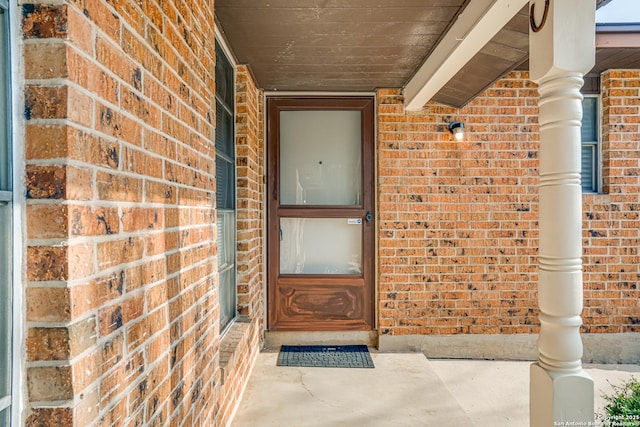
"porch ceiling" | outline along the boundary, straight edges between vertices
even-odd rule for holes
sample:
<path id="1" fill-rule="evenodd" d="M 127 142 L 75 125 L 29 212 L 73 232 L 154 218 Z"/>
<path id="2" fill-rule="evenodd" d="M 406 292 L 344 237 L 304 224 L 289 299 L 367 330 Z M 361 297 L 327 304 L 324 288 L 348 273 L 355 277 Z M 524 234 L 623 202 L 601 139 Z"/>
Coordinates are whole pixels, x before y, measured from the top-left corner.
<path id="1" fill-rule="evenodd" d="M 249 64 L 259 86 L 267 90 L 290 91 L 371 91 L 379 87 L 403 87 L 421 65 L 469 0 L 216 0 L 216 17 L 218 25 L 239 63 Z M 460 107 L 505 73 L 524 63 L 528 56 L 528 14 L 526 6 L 477 54 L 461 69 L 450 80 L 435 96 L 433 100 Z M 598 7 L 611 0 L 597 0 Z"/>

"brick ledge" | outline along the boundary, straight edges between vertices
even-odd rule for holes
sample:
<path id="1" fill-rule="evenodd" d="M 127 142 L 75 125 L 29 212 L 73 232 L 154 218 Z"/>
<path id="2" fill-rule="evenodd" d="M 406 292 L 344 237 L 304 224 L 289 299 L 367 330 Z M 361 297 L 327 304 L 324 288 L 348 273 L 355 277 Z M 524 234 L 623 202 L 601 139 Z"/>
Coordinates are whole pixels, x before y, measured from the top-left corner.
<path id="1" fill-rule="evenodd" d="M 251 329 L 251 321 L 248 317 L 239 316 L 229 328 L 221 339 L 220 352 L 220 366 L 222 373 L 222 384 L 225 384 L 227 376 L 233 371 L 237 361 L 237 356 L 242 353 L 243 347 L 251 344 L 249 342 Z"/>

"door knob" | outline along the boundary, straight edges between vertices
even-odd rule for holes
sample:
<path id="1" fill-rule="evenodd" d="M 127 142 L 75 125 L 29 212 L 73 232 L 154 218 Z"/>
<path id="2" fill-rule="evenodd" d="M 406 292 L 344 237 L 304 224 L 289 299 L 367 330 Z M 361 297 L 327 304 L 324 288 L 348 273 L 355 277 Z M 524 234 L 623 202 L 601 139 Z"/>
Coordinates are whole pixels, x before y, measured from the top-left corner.
<path id="1" fill-rule="evenodd" d="M 365 215 L 365 219 L 367 223 L 371 222 L 372 218 L 372 214 L 369 210 Z"/>

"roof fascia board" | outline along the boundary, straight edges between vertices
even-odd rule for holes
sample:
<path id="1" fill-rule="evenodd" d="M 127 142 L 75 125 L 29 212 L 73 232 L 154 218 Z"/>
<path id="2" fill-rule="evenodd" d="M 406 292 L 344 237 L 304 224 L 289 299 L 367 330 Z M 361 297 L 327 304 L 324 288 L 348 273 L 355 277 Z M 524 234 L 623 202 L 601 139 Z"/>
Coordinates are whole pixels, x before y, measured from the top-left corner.
<path id="1" fill-rule="evenodd" d="M 424 63 L 406 85 L 404 89 L 406 110 L 419 110 L 476 54 L 519 12 L 529 0 L 471 0 Z"/>
<path id="2" fill-rule="evenodd" d="M 605 33 L 596 33 L 596 48 L 640 48 L 640 32 L 630 33 L 632 32 L 622 32 L 618 33 L 609 32 Z"/>
<path id="3" fill-rule="evenodd" d="M 596 33 L 635 33 L 640 32 L 640 23 L 596 23 Z"/>

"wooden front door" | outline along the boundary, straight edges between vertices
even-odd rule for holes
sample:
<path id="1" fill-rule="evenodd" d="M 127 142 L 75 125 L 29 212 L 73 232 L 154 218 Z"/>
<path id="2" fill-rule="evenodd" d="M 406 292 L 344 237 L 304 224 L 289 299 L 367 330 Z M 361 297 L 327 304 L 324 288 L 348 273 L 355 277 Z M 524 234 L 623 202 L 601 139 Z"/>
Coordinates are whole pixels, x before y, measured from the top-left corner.
<path id="1" fill-rule="evenodd" d="M 371 330 L 373 326 L 374 215 L 373 174 L 373 98 L 270 98 L 267 102 L 268 126 L 268 216 L 267 220 L 268 260 L 268 326 L 270 330 L 304 330 L 308 331 L 349 330 Z"/>

